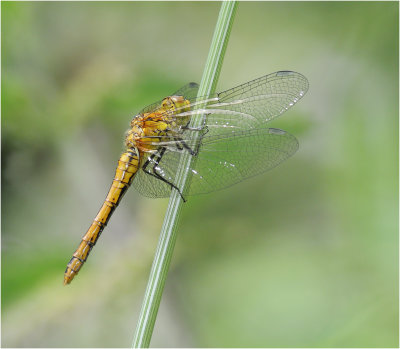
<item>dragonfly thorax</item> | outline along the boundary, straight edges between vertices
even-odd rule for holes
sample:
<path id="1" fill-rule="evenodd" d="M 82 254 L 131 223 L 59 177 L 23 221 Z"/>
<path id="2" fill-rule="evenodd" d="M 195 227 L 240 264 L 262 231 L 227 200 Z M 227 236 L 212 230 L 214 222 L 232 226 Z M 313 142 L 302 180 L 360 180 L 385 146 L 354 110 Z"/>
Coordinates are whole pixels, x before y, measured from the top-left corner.
<path id="1" fill-rule="evenodd" d="M 155 108 L 153 111 L 140 113 L 133 118 L 130 124 L 131 127 L 126 134 L 125 143 L 128 148 L 136 147 L 143 152 L 149 151 L 153 151 L 158 148 L 158 143 L 172 138 L 181 132 L 182 127 L 186 126 L 189 120 L 190 116 L 177 116 L 181 113 L 184 113 L 190 109 L 190 102 L 182 96 L 170 96 L 163 99 L 158 108 Z"/>

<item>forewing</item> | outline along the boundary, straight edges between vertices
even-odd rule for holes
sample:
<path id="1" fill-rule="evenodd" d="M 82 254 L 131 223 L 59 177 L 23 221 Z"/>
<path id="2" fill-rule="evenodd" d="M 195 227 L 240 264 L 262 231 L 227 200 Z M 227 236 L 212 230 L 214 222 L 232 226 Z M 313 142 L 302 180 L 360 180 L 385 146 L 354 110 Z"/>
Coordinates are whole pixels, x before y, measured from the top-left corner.
<path id="1" fill-rule="evenodd" d="M 254 80 L 220 93 L 218 95 L 219 102 L 216 104 L 218 109 L 228 110 L 254 116 L 258 123 L 263 123 L 267 122 L 283 113 L 295 104 L 308 91 L 308 81 L 303 75 L 296 72 L 288 71 L 279 71 Z"/>
<path id="2" fill-rule="evenodd" d="M 193 117 L 197 115 L 203 115 L 204 120 L 203 125 L 206 125 L 210 136 L 214 135 L 227 134 L 255 128 L 264 127 L 268 122 L 282 114 L 300 100 L 308 90 L 308 81 L 303 75 L 296 72 L 288 71 L 280 71 L 262 77 L 214 95 L 207 97 L 196 97 L 198 90 L 198 85 L 194 83 L 189 83 L 182 88 L 176 91 L 174 95 L 181 95 L 190 101 L 190 107 L 185 106 L 175 111 L 174 118 L 178 120 L 177 124 L 180 125 L 179 118 Z M 144 109 L 146 112 L 154 110 L 159 107 L 160 101 Z"/>
<path id="3" fill-rule="evenodd" d="M 141 110 L 138 114 L 150 113 L 155 111 L 156 109 L 160 108 L 160 107 L 162 100 L 161 100 L 147 106 Z"/>
<path id="4" fill-rule="evenodd" d="M 211 192 L 225 188 L 271 169 L 295 153 L 298 148 L 298 143 L 295 137 L 279 129 L 266 128 L 262 129 L 254 129 L 236 133 L 232 135 L 205 136 L 202 140 L 200 151 L 195 160 L 194 167 L 189 169 L 193 175 L 187 195 L 193 195 Z M 140 170 L 133 182 L 134 187 L 143 195 L 151 197 L 165 197 L 170 195 L 171 187 L 166 183 Z M 177 147 L 170 146 L 157 166 L 154 161 L 151 167 L 158 166 L 158 172 L 167 181 L 174 183 L 179 162 L 183 152 Z"/>
<path id="5" fill-rule="evenodd" d="M 308 80 L 302 75 L 298 73 L 290 71 L 280 71 L 262 77 L 206 98 L 201 97 L 190 99 L 191 106 L 189 111 L 177 110 L 175 118 L 199 115 L 204 115 L 209 135 L 226 134 L 254 128 L 265 127 L 266 123 L 282 114 L 296 103 L 308 91 Z"/>
<path id="6" fill-rule="evenodd" d="M 267 114 L 273 116 L 281 114 L 301 98 L 308 91 L 308 80 L 302 74 L 291 71 L 279 71 L 264 76 L 248 82 L 217 94 L 221 103 L 229 103 L 233 101 L 242 101 L 247 104 L 248 99 L 253 100 L 258 100 L 269 99 L 272 97 L 276 97 L 276 103 L 271 103 L 266 106 L 268 107 L 272 104 L 274 104 L 275 108 L 268 108 Z M 262 115 L 265 115 L 265 109 L 261 108 L 260 111 Z"/>
<path id="7" fill-rule="evenodd" d="M 178 96 L 182 96 L 186 99 L 188 100 L 192 100 L 196 98 L 198 92 L 199 86 L 197 83 L 191 82 L 189 83 L 178 90 L 173 94 L 171 95 Z"/>

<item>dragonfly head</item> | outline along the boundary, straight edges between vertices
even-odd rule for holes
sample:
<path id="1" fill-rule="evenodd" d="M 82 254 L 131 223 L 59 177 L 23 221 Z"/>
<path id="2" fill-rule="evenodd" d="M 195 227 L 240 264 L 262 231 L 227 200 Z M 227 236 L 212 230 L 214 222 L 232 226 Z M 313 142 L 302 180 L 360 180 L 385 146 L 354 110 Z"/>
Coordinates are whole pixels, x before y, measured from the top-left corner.
<path id="1" fill-rule="evenodd" d="M 135 118 L 131 123 L 131 128 L 126 132 L 125 137 L 125 142 L 126 146 L 130 148 L 131 147 L 136 145 L 137 139 L 143 136 L 144 135 L 144 131 L 140 124 L 136 122 L 134 122 Z"/>
<path id="2" fill-rule="evenodd" d="M 141 124 L 143 120 L 144 115 L 142 114 L 138 114 L 134 116 L 130 123 L 131 128 L 132 128 Z"/>

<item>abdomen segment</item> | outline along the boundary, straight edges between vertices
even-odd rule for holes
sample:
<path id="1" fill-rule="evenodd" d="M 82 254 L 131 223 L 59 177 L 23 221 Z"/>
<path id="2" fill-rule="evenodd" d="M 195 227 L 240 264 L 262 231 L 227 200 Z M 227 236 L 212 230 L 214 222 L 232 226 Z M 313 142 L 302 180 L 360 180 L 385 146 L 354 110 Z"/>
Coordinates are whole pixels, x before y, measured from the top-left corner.
<path id="1" fill-rule="evenodd" d="M 130 149 L 122 154 L 119 160 L 115 175 L 111 187 L 105 200 L 100 210 L 82 240 L 80 244 L 67 266 L 64 277 L 64 285 L 69 284 L 85 262 L 91 250 L 97 241 L 102 231 L 107 224 L 113 212 L 119 203 L 124 194 L 129 187 L 139 167 L 139 156 L 136 149 Z"/>

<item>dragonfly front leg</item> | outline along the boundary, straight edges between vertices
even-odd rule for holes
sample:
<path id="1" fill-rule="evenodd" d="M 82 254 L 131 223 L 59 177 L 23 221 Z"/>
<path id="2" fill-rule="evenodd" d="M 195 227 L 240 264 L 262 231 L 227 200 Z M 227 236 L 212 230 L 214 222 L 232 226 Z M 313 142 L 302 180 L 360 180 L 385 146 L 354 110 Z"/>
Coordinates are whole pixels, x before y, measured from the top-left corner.
<path id="1" fill-rule="evenodd" d="M 204 119 L 203 125 L 198 127 L 190 127 L 190 120 L 189 120 L 186 125 L 181 127 L 181 130 L 186 131 L 186 130 L 193 131 L 201 131 L 205 130 L 205 133 L 203 135 L 207 133 L 209 130 L 208 131 L 208 126 L 204 123 L 206 122 Z"/>
<path id="2" fill-rule="evenodd" d="M 166 183 L 172 187 L 170 188 L 173 188 L 177 190 L 181 197 L 184 202 L 186 202 L 186 200 L 178 187 L 173 183 L 167 180 L 158 173 L 158 167 L 167 148 L 163 147 L 158 151 L 150 156 L 144 164 L 142 168 L 145 173 L 154 177 Z M 154 166 L 152 168 L 152 172 L 151 172 L 146 168 L 149 166 L 150 162 L 154 162 Z"/>

